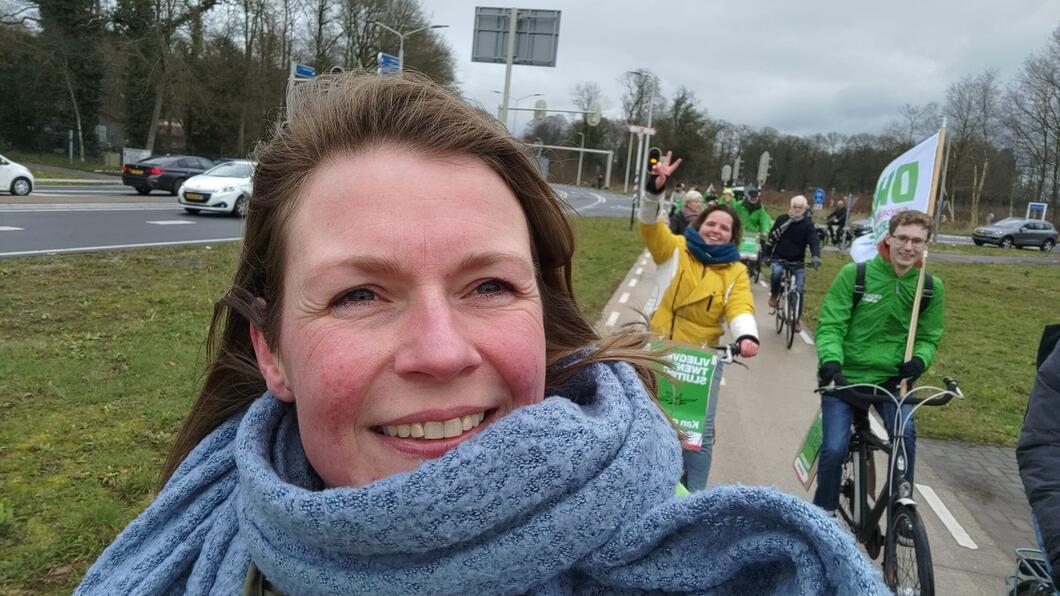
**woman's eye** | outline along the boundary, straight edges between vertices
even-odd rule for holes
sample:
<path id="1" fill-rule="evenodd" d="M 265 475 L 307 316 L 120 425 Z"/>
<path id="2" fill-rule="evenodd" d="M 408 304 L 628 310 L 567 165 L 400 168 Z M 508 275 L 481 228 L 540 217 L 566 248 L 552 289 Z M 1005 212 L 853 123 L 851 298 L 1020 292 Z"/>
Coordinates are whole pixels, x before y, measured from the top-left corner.
<path id="1" fill-rule="evenodd" d="M 338 297 L 334 303 L 335 305 L 350 304 L 357 304 L 369 302 L 377 299 L 377 295 L 373 291 L 366 288 L 356 288 L 346 292 Z"/>
<path id="2" fill-rule="evenodd" d="M 476 286 L 474 292 L 479 295 L 494 295 L 510 291 L 512 290 L 512 286 L 502 280 L 492 279 L 483 282 Z"/>

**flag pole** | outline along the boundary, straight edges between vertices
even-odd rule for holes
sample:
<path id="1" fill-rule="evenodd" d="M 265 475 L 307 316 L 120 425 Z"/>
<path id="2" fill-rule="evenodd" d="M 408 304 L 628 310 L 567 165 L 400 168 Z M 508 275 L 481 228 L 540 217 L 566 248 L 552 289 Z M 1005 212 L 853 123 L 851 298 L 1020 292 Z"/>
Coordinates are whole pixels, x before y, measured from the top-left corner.
<path id="1" fill-rule="evenodd" d="M 928 252 L 925 248 L 914 297 L 904 360 L 909 361 L 913 356 L 918 321 L 923 288 L 925 284 Z M 932 177 L 932 184 L 929 195 L 927 213 L 929 217 L 933 216 L 940 180 L 939 172 L 942 164 L 942 159 L 945 142 L 945 118 L 939 132 L 939 141 L 937 146 Z M 904 395 L 908 388 L 907 380 L 901 380 L 900 395 Z"/>

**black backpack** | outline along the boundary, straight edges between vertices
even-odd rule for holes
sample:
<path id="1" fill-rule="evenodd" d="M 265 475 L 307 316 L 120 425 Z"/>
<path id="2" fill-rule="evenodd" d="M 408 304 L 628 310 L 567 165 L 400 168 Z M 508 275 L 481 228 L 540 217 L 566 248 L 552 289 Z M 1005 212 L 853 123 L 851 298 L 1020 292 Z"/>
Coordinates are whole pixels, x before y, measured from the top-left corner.
<path id="1" fill-rule="evenodd" d="M 865 293 L 866 262 L 857 263 L 857 269 L 855 282 L 853 290 L 853 295 L 851 313 L 855 310 Z M 926 273 L 924 286 L 922 292 L 922 297 L 919 308 L 919 314 L 922 314 L 930 304 L 933 296 L 933 276 Z"/>

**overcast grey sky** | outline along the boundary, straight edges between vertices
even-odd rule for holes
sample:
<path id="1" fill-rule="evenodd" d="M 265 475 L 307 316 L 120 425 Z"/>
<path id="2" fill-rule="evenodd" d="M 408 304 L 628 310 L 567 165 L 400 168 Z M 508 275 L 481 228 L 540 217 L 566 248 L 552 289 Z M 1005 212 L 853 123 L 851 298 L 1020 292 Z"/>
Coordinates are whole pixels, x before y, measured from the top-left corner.
<path id="1" fill-rule="evenodd" d="M 1030 53 L 1041 49 L 1060 22 L 1060 0 L 888 0 L 881 2 L 838 0 L 765 0 L 684 2 L 521 0 L 517 7 L 562 11 L 557 67 L 514 66 L 511 86 L 513 98 L 542 92 L 551 108 L 573 108 L 569 92 L 579 82 L 594 81 L 603 89 L 605 115 L 618 116 L 621 104 L 620 76 L 626 71 L 646 67 L 660 76 L 662 91 L 669 99 L 681 85 L 691 88 L 711 117 L 756 127 L 770 126 L 791 134 L 879 132 L 887 121 L 897 117 L 900 105 L 944 101 L 946 87 L 963 75 L 997 67 L 1007 82 Z M 489 91 L 503 88 L 505 65 L 470 62 L 475 6 L 510 7 L 512 3 L 487 0 L 424 0 L 424 7 L 433 24 L 450 25 L 438 31 L 456 54 L 456 77 L 465 95 L 495 112 L 500 96 Z M 529 112 L 519 114 L 520 127 L 530 119 Z M 519 107 L 531 107 L 535 98 L 523 101 Z"/>

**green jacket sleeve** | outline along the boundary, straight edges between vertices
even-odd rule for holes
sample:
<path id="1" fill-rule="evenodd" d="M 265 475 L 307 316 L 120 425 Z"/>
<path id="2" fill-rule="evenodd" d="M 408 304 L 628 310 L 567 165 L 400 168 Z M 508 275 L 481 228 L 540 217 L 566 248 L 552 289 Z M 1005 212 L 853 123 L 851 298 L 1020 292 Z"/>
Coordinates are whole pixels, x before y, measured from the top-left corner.
<path id="1" fill-rule="evenodd" d="M 943 332 L 944 322 L 944 302 L 945 292 L 941 280 L 937 277 L 933 277 L 933 296 L 929 305 L 919 317 L 918 322 L 913 354 L 924 362 L 926 367 L 930 367 Z"/>
<path id="2" fill-rule="evenodd" d="M 844 266 L 833 281 L 820 308 L 814 339 L 820 364 L 833 361 L 844 364 L 844 339 L 847 334 L 852 313 L 853 288 L 857 265 L 851 263 Z"/>
<path id="3" fill-rule="evenodd" d="M 757 226 L 759 231 L 765 233 L 771 229 L 772 223 L 772 219 L 763 207 L 755 212 L 754 217 L 758 219 Z"/>

